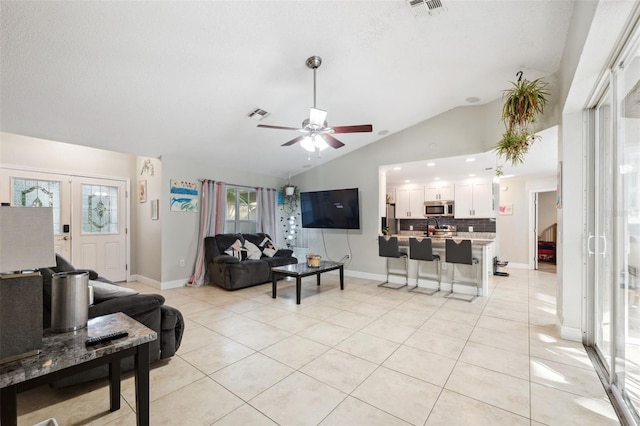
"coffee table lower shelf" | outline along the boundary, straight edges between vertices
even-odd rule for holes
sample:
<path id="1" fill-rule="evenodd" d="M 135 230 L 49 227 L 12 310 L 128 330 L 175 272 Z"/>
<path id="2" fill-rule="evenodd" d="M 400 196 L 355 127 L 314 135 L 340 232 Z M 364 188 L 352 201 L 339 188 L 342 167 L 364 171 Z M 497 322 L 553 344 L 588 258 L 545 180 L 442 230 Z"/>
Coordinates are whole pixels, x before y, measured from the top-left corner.
<path id="1" fill-rule="evenodd" d="M 296 304 L 300 304 L 301 300 L 301 281 L 303 277 L 315 275 L 317 276 L 317 285 L 319 286 L 321 282 L 320 274 L 335 270 L 339 270 L 340 284 L 340 289 L 344 290 L 344 264 L 339 262 L 325 261 L 321 261 L 319 267 L 310 267 L 305 263 L 301 263 L 276 267 L 272 268 L 273 277 L 272 290 L 272 298 L 276 298 L 278 278 L 287 276 L 296 278 Z"/>

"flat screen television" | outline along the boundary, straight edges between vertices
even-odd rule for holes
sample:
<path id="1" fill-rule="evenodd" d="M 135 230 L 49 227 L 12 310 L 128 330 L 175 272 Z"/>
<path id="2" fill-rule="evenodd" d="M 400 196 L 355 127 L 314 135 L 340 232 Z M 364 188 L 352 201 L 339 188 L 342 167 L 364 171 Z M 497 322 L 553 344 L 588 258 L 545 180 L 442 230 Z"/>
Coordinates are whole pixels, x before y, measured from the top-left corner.
<path id="1" fill-rule="evenodd" d="M 359 200 L 357 187 L 356 188 L 346 189 L 306 192 L 300 192 L 300 199 L 302 226 L 304 228 L 347 229 L 360 229 Z"/>

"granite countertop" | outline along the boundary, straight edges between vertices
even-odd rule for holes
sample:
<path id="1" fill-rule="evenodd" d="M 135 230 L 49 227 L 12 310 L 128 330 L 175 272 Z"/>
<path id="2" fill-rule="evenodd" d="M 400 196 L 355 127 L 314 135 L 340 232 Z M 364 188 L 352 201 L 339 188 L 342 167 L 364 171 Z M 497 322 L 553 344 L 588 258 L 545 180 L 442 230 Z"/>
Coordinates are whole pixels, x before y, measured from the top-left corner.
<path id="1" fill-rule="evenodd" d="M 471 240 L 473 245 L 479 245 L 481 246 L 488 245 L 495 242 L 495 234 L 487 233 L 468 233 L 458 232 L 456 236 L 450 237 L 431 237 L 434 243 L 444 243 L 446 239 L 461 240 L 467 239 Z M 410 238 L 425 238 L 424 232 L 408 231 L 411 233 L 404 233 L 392 235 L 397 237 L 400 242 L 408 242 Z"/>
<path id="2" fill-rule="evenodd" d="M 106 355 L 156 340 L 157 333 L 122 313 L 117 313 L 89 319 L 87 327 L 73 332 L 54 333 L 49 329 L 45 330 L 43 336 L 43 346 L 39 354 L 17 360 L 0 365 L 0 388 L 19 383 L 95 359 L 100 358 Z M 126 337 L 87 347 L 84 341 L 89 337 L 95 337 L 124 330 L 130 334 Z"/>

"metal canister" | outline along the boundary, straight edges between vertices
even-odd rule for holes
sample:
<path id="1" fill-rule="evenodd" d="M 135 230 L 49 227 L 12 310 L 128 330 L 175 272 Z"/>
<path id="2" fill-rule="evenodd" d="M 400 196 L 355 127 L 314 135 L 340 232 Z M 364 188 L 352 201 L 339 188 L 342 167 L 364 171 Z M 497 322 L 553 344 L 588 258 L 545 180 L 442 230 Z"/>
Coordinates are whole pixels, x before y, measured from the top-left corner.
<path id="1" fill-rule="evenodd" d="M 73 271 L 53 274 L 52 279 L 51 322 L 51 329 L 55 332 L 65 332 L 77 330 L 87 326 L 88 318 L 89 296 L 88 284 L 89 276 L 88 272 Z"/>

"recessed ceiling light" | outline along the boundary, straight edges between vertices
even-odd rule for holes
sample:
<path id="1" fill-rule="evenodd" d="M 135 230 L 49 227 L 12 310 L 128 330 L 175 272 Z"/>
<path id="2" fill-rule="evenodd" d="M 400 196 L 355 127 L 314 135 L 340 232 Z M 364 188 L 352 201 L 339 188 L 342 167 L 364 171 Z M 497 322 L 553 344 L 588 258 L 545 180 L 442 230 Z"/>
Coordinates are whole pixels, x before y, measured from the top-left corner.
<path id="1" fill-rule="evenodd" d="M 402 169 L 402 168 L 398 166 L 394 167 L 393 170 L 397 170 L 395 171 L 400 170 Z"/>
<path id="2" fill-rule="evenodd" d="M 428 168 L 429 167 L 431 167 L 435 166 L 435 163 L 431 162 L 429 163 L 427 163 Z"/>
<path id="3" fill-rule="evenodd" d="M 439 177 L 435 177 L 434 180 L 440 180 L 440 178 Z"/>
<path id="4" fill-rule="evenodd" d="M 408 180 L 403 181 L 406 183 L 410 183 L 412 181 Z"/>
<path id="5" fill-rule="evenodd" d="M 473 162 L 477 159 L 471 157 L 469 158 L 468 158 L 464 161 L 469 162 Z"/>
<path id="6" fill-rule="evenodd" d="M 382 130 L 378 132 L 378 135 L 383 136 L 387 135 L 390 132 L 387 130 Z"/>
<path id="7" fill-rule="evenodd" d="M 473 174 L 469 174 L 469 177 L 475 177 L 476 175 L 472 173 Z"/>
<path id="8" fill-rule="evenodd" d="M 480 101 L 480 98 L 476 97 L 469 97 L 464 100 L 469 103 L 476 103 Z"/>

